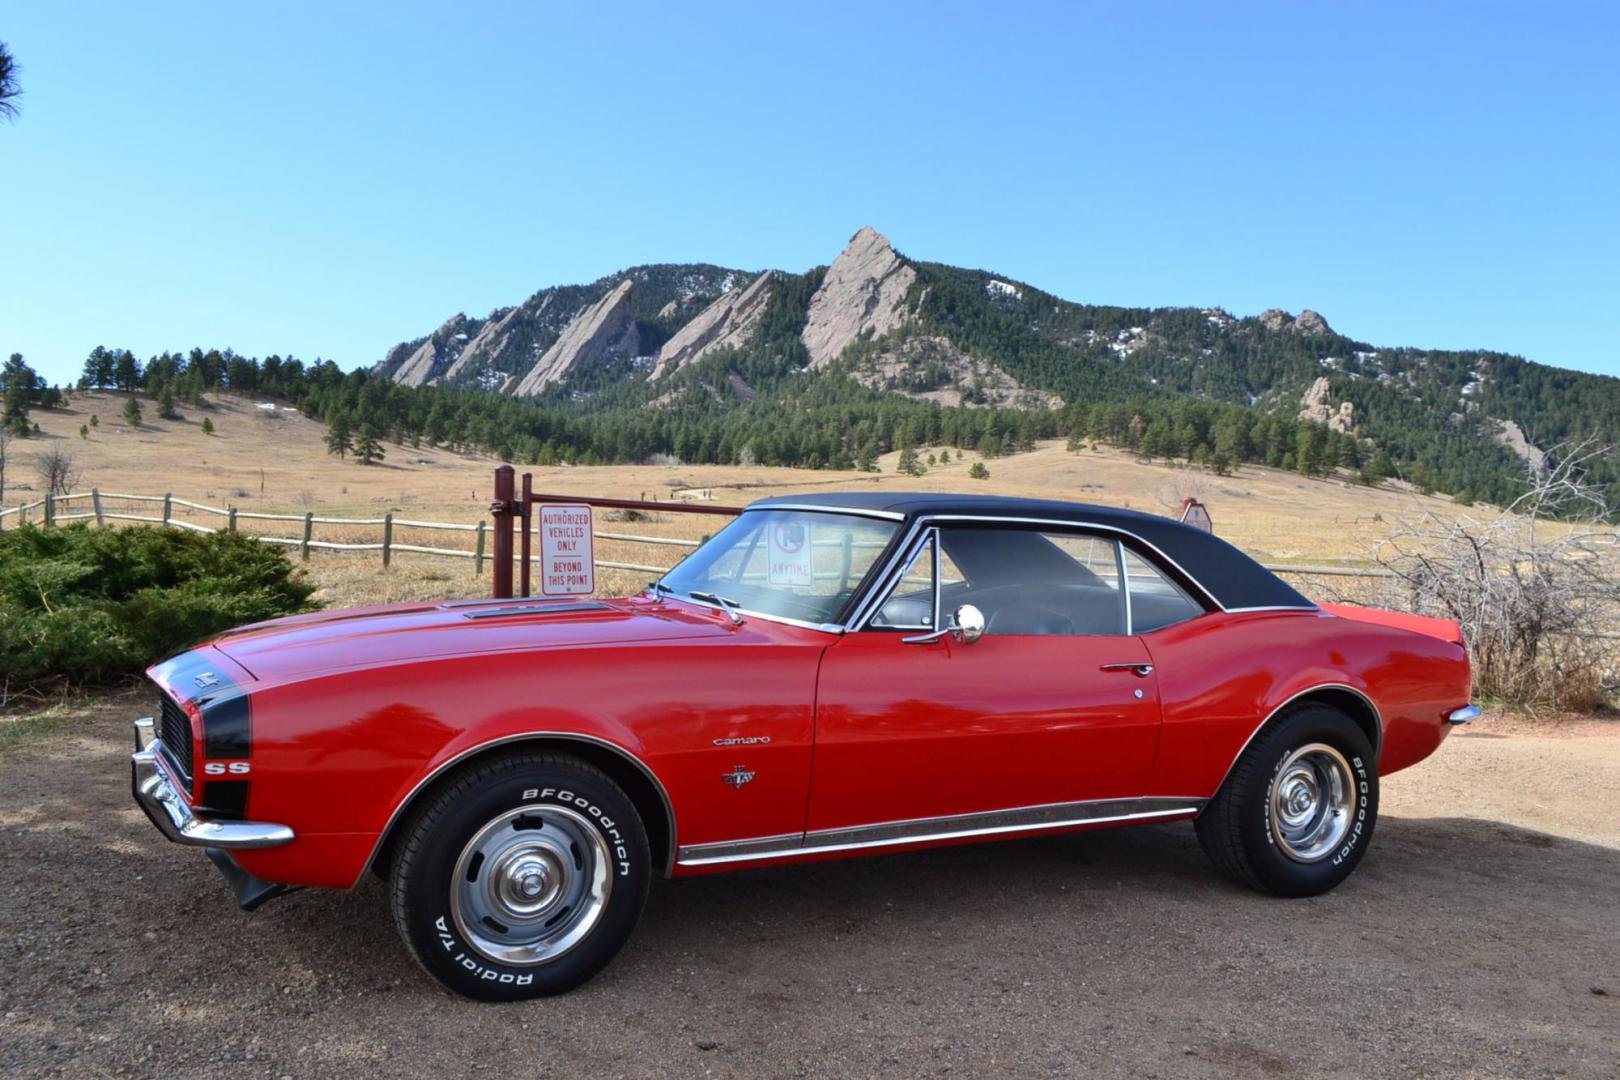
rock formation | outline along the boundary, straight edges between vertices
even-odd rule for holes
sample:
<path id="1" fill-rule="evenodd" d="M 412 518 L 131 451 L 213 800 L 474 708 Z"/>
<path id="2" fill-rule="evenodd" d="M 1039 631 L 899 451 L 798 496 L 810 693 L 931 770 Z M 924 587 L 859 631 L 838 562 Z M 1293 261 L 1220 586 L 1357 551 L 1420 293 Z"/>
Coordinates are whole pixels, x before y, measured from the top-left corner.
<path id="1" fill-rule="evenodd" d="M 454 361 L 478 324 L 459 312 L 420 343 L 398 367 L 392 377 L 395 382 L 408 387 L 419 387 L 437 380 Z M 382 362 L 385 366 L 398 359 L 398 354 L 405 346 L 399 346 Z"/>
<path id="2" fill-rule="evenodd" d="M 1051 409 L 1063 407 L 1063 399 L 1053 393 L 1025 387 L 995 363 L 965 353 L 945 337 L 933 335 L 905 335 L 904 340 L 860 365 L 851 375 L 856 381 L 873 388 L 923 400 L 933 400 L 947 406 L 988 407 L 1013 407 L 1027 409 Z"/>
<path id="3" fill-rule="evenodd" d="M 535 396 L 547 386 L 566 377 L 576 366 L 614 355 L 634 355 L 639 343 L 637 328 L 631 312 L 633 283 L 627 277 L 599 301 L 586 307 L 576 314 L 559 337 L 511 391 L 518 397 Z"/>
<path id="4" fill-rule="evenodd" d="M 777 279 L 776 271 L 766 271 L 744 290 L 733 289 L 717 299 L 680 329 L 661 349 L 650 376 L 654 381 L 717 349 L 743 346 L 748 342 L 769 303 L 772 287 Z"/>
<path id="5" fill-rule="evenodd" d="M 525 309 L 521 306 L 512 308 L 503 314 L 498 312 L 492 315 L 477 334 L 469 342 L 442 376 L 444 381 L 451 382 L 468 370 L 474 358 L 481 356 L 497 356 L 505 350 L 513 326 Z M 548 292 L 537 311 L 543 312 L 552 295 Z"/>
<path id="6" fill-rule="evenodd" d="M 1333 333 L 1331 328 L 1323 316 L 1311 309 L 1304 309 L 1297 318 L 1280 309 L 1267 309 L 1258 318 L 1259 323 L 1267 329 L 1275 332 L 1288 331 L 1300 334 L 1312 335 Z"/>
<path id="7" fill-rule="evenodd" d="M 1547 454 L 1529 441 L 1520 427 L 1512 420 L 1502 420 L 1494 437 L 1497 442 L 1507 448 L 1522 460 L 1536 476 L 1547 474 Z"/>
<path id="8" fill-rule="evenodd" d="M 1331 383 L 1329 377 L 1323 376 L 1316 379 L 1301 399 L 1301 410 L 1298 415 L 1298 419 L 1325 425 L 1331 430 L 1348 434 L 1355 434 L 1355 419 L 1353 402 L 1345 401 L 1340 403 L 1335 410 L 1330 404 Z"/>
<path id="9" fill-rule="evenodd" d="M 830 266 L 820 287 L 811 299 L 802 340 L 809 353 L 811 368 L 822 368 L 838 357 L 850 343 L 864 336 L 878 337 L 907 323 L 909 315 L 903 308 L 903 301 L 916 278 L 916 272 L 895 253 L 885 237 L 866 226 L 853 235 L 847 247 Z"/>

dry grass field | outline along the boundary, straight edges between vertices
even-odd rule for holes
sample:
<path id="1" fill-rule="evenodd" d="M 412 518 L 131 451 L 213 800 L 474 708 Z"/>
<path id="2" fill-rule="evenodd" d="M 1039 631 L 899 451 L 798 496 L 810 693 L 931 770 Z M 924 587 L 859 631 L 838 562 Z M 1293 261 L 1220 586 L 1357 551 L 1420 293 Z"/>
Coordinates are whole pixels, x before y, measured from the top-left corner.
<path id="1" fill-rule="evenodd" d="M 1228 477 L 1162 464 L 1143 464 L 1124 451 L 1102 447 L 1071 453 L 1055 440 L 1028 453 L 987 461 L 988 481 L 967 476 L 978 455 L 968 451 L 913 478 L 895 472 L 897 454 L 886 455 L 877 474 L 759 467 L 645 465 L 531 468 L 537 492 L 653 499 L 696 498 L 736 505 L 770 495 L 833 490 L 967 491 L 1067 499 L 1170 514 L 1188 494 L 1208 504 L 1219 533 L 1263 561 L 1320 565 L 1361 563 L 1396 520 L 1429 512 L 1448 517 L 1463 512 L 1445 497 L 1420 495 L 1395 482 L 1374 490 L 1337 478 L 1312 479 L 1251 465 Z M 83 475 L 77 489 L 175 496 L 244 511 L 377 518 L 390 511 L 406 519 L 475 523 L 487 513 L 495 460 L 484 455 L 388 444 L 386 461 L 369 467 L 331 456 L 324 450 L 324 426 L 288 409 L 269 410 L 236 395 L 209 396 L 203 408 L 182 407 L 180 420 L 156 420 L 154 403 L 142 398 L 148 420 L 132 429 L 122 419 L 125 394 L 77 394 L 67 408 L 35 413 L 44 438 L 14 442 L 5 495 L 6 506 L 38 498 L 32 458 L 50 438 L 71 448 Z M 383 575 L 375 553 L 314 554 L 309 569 L 326 587 L 321 599 L 337 604 L 482 592 L 470 562 L 403 553 Z M 719 518 L 672 514 L 627 526 L 600 515 L 597 528 L 693 539 L 716 529 Z M 603 543 L 599 558 L 652 565 L 668 563 L 681 549 Z M 398 542 L 471 549 L 472 536 L 398 528 Z M 317 540 L 376 541 L 377 527 L 317 526 Z M 645 581 L 645 573 L 602 574 L 604 592 L 627 588 Z M 297 523 L 241 522 L 244 530 L 298 535 Z M 189 520 L 216 526 L 219 518 L 186 513 Z M 78 434 L 93 414 L 98 420 L 86 440 Z M 152 513 L 152 507 L 129 504 L 128 512 Z M 201 430 L 205 416 L 215 425 L 213 436 Z"/>

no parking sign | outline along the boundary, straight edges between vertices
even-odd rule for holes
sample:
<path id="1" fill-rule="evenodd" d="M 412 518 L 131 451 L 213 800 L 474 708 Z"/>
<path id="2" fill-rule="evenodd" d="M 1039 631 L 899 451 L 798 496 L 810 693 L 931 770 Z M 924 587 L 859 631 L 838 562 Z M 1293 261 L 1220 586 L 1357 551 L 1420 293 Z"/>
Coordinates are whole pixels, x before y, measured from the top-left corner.
<path id="1" fill-rule="evenodd" d="M 769 584 L 806 587 L 813 584 L 813 557 L 809 527 L 802 521 L 789 518 L 771 522 L 768 526 L 768 580 Z"/>

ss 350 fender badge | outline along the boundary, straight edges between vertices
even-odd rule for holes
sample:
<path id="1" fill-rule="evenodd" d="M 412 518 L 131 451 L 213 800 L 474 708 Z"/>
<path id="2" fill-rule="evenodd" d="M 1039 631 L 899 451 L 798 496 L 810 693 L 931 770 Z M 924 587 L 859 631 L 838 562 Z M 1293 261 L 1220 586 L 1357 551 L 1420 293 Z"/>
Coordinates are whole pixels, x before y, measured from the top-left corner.
<path id="1" fill-rule="evenodd" d="M 723 782 L 736 789 L 751 781 L 755 778 L 756 773 L 738 765 L 722 776 Z"/>

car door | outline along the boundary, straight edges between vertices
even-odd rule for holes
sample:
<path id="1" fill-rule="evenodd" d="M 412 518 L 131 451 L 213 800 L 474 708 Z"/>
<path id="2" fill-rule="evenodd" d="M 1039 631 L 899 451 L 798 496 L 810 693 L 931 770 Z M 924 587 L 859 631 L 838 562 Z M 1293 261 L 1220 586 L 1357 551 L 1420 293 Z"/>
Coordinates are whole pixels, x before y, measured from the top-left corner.
<path id="1" fill-rule="evenodd" d="M 924 529 L 871 615 L 826 650 L 818 679 L 816 726 L 808 831 L 824 831 L 1086 801 L 1130 798 L 1142 794 L 1153 761 L 1160 721 L 1157 687 L 1150 656 L 1140 639 L 1127 633 L 1129 617 L 1122 549 L 1114 539 L 1073 531 L 975 523 Z M 937 632 L 962 605 L 979 608 L 986 628 L 978 640 Z"/>

